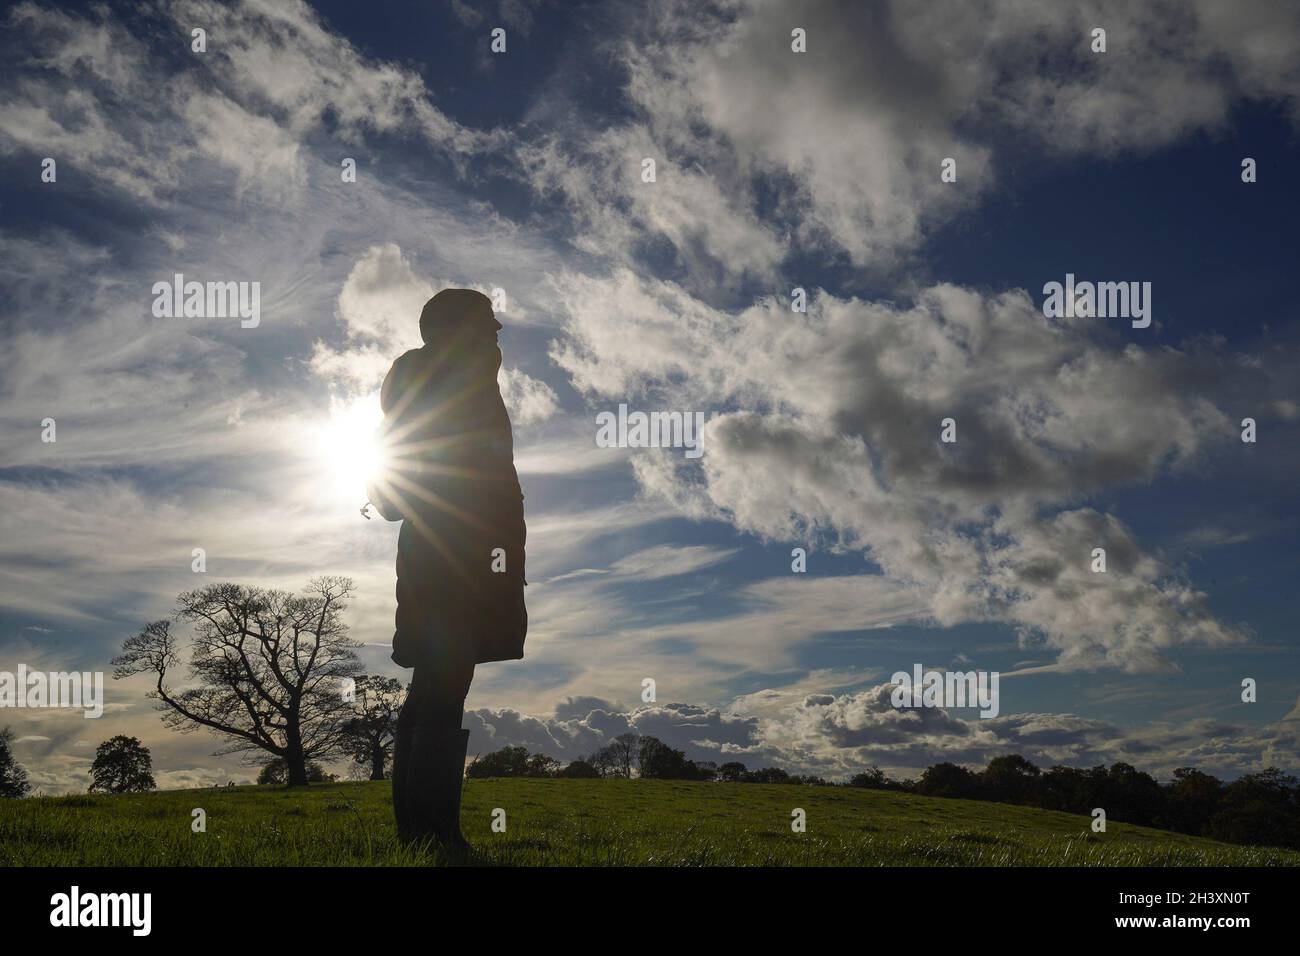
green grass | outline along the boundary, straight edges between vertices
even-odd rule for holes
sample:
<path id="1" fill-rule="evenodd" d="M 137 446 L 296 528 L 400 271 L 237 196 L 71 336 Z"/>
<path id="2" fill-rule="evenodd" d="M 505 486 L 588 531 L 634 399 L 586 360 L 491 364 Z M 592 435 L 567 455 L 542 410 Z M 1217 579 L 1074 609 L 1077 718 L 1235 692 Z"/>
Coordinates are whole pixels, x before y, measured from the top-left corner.
<path id="1" fill-rule="evenodd" d="M 903 865 L 907 866 L 1300 865 L 1300 852 L 1242 847 L 1146 828 L 1110 822 L 1107 834 L 1092 834 L 1089 818 L 1029 808 L 844 788 L 651 781 L 503 779 L 467 781 L 462 816 L 463 831 L 476 848 L 474 862 L 490 865 Z M 435 850 L 408 850 L 395 840 L 388 783 L 321 784 L 297 790 L 251 786 L 119 796 L 79 796 L 0 801 L 0 865 L 156 865 L 165 866 L 428 865 L 443 862 Z M 807 812 L 807 833 L 792 833 L 790 811 L 799 806 Z M 191 809 L 207 811 L 207 833 L 191 832 Z M 492 809 L 505 809 L 507 832 L 490 832 Z"/>

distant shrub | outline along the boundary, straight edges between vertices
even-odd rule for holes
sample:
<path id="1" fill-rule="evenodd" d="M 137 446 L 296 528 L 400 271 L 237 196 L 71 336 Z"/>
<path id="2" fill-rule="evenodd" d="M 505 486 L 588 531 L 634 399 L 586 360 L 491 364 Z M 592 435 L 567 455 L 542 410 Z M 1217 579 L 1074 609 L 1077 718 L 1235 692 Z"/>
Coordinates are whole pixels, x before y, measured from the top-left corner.
<path id="1" fill-rule="evenodd" d="M 260 785 L 286 785 L 288 780 L 288 765 L 282 758 L 274 758 L 263 766 L 258 776 L 256 783 Z M 328 772 L 318 763 L 314 761 L 309 761 L 306 766 L 307 775 L 309 783 L 324 783 L 336 781 L 337 775 Z"/>
<path id="2" fill-rule="evenodd" d="M 577 779 L 597 779 L 601 777 L 599 769 L 589 761 L 581 758 L 571 762 L 557 773 L 559 777 Z"/>
<path id="3" fill-rule="evenodd" d="M 516 777 L 529 776 L 530 762 L 530 755 L 526 748 L 519 746 L 509 746 L 476 758 L 467 771 L 467 776 L 471 778 Z"/>

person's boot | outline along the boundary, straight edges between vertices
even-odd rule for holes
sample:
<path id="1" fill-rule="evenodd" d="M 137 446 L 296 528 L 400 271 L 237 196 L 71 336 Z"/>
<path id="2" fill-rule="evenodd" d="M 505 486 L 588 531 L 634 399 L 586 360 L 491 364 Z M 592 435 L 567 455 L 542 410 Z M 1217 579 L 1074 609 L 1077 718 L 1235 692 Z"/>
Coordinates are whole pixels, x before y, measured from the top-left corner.
<path id="1" fill-rule="evenodd" d="M 471 848 L 460 832 L 459 819 L 465 759 L 470 731 L 461 729 L 452 730 L 416 727 L 411 747 L 406 790 L 406 809 L 413 840 L 435 839 L 447 850 L 466 852 Z"/>
<path id="2" fill-rule="evenodd" d="M 399 724 L 395 736 L 392 767 L 392 798 L 398 838 L 407 842 L 413 838 L 412 825 L 409 807 L 409 772 L 412 746 L 415 728 L 411 726 L 403 726 Z"/>

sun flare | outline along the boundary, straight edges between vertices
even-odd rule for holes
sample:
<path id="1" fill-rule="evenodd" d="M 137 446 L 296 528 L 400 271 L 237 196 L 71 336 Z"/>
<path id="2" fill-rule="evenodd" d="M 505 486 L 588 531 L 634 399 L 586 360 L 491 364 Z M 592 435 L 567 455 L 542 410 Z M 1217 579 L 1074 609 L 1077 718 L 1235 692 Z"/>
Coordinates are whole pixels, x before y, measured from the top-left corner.
<path id="1" fill-rule="evenodd" d="M 320 448 L 335 489 L 338 493 L 366 497 L 366 483 L 379 477 L 385 462 L 379 432 L 383 417 L 377 392 L 367 396 L 332 403 L 329 420 L 321 431 Z"/>

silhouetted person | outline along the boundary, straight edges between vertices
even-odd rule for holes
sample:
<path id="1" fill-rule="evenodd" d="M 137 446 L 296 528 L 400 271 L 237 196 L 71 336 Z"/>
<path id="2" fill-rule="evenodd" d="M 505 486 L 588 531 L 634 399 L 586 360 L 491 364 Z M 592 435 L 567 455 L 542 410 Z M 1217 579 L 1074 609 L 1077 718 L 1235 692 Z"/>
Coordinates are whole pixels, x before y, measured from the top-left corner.
<path id="1" fill-rule="evenodd" d="M 458 828 L 461 790 L 469 731 L 461 729 L 465 700 L 477 663 L 522 658 L 527 623 L 524 593 L 525 529 L 521 490 L 514 465 L 511 424 L 496 382 L 502 356 L 497 345 L 498 324 L 487 297 L 471 290 L 447 288 L 427 302 L 419 319 L 424 347 L 406 352 L 394 362 L 381 391 L 388 464 L 384 478 L 369 486 L 371 501 L 388 520 L 401 520 L 397 561 L 397 609 L 392 658 L 401 666 L 414 668 L 409 695 L 400 713 L 393 762 L 393 801 L 399 836 L 406 841 L 432 837 L 456 849 L 467 846 Z"/>

